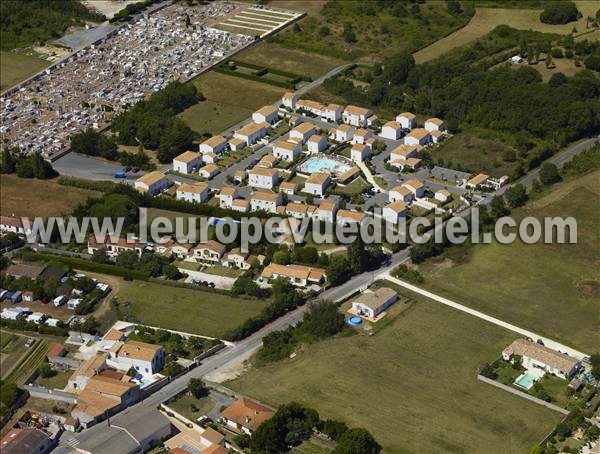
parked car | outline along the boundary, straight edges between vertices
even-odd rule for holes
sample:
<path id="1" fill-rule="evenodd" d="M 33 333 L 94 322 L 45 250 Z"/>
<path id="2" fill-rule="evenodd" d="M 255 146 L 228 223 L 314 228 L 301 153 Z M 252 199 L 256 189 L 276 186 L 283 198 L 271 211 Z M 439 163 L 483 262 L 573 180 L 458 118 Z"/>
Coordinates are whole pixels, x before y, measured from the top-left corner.
<path id="1" fill-rule="evenodd" d="M 32 346 L 35 342 L 35 339 L 33 338 L 28 338 L 28 339 L 25 344 L 25 347 L 28 348 Z"/>
<path id="2" fill-rule="evenodd" d="M 132 169 L 131 166 L 126 166 L 123 168 L 123 172 L 127 173 L 128 172 Z"/>
<path id="3" fill-rule="evenodd" d="M 115 174 L 115 178 L 119 179 L 123 179 L 126 178 L 125 172 L 119 171 L 121 172 L 116 172 Z"/>

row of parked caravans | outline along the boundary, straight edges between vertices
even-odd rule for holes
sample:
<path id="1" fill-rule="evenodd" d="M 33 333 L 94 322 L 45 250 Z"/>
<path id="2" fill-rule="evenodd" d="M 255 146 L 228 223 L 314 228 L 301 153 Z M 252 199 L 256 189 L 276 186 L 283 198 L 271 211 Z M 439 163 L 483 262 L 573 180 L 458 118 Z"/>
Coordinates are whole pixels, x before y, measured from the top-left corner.
<path id="1" fill-rule="evenodd" d="M 60 295 L 52 299 L 52 304 L 56 307 L 66 304 L 68 309 L 74 310 L 82 302 L 82 298 L 77 297 L 82 296 L 82 292 L 76 288 L 71 291 L 71 299 L 64 295 Z M 0 288 L 0 301 L 9 300 L 14 304 L 16 304 L 22 301 L 28 302 L 32 302 L 37 298 L 30 292 L 17 291 L 11 292 Z M 96 288 L 102 291 L 102 293 L 106 295 L 110 290 L 110 285 L 103 283 L 97 283 Z"/>

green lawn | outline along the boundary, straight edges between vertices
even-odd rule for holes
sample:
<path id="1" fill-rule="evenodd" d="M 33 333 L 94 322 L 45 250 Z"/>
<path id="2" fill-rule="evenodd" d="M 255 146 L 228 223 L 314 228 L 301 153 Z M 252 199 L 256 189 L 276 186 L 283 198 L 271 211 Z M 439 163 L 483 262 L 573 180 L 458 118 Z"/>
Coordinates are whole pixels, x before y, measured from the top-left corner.
<path id="1" fill-rule="evenodd" d="M 0 91 L 7 89 L 38 72 L 50 65 L 50 62 L 44 60 L 34 55 L 34 52 L 27 53 L 14 51 L 0 51 Z"/>
<path id="2" fill-rule="evenodd" d="M 189 127 L 200 134 L 207 133 L 214 135 L 218 134 L 222 131 L 238 123 L 252 114 L 252 110 L 209 100 L 198 103 L 182 112 L 179 116 Z"/>
<path id="3" fill-rule="evenodd" d="M 371 187 L 369 183 L 365 181 L 362 177 L 357 178 L 349 184 L 342 186 L 338 185 L 333 192 L 336 194 L 346 194 L 351 196 L 355 194 L 361 194 L 366 190 Z"/>
<path id="4" fill-rule="evenodd" d="M 198 399 L 188 393 L 185 393 L 173 401 L 168 403 L 167 406 L 195 423 L 196 419 L 210 412 L 216 403 L 209 397 L 203 397 Z"/>
<path id="5" fill-rule="evenodd" d="M 485 173 L 494 177 L 500 177 L 504 175 L 511 175 L 514 169 L 515 162 L 508 162 L 503 160 L 503 153 L 507 150 L 511 150 L 510 146 L 498 140 L 487 138 L 483 138 L 473 133 L 467 132 L 463 132 L 449 138 L 437 147 L 432 148 L 432 157 L 435 164 L 454 169 L 467 171 L 474 174 Z"/>
<path id="6" fill-rule="evenodd" d="M 600 344 L 600 324 L 598 298 L 600 277 L 598 271 L 598 240 L 600 233 L 598 225 L 598 199 L 600 191 L 600 170 L 583 177 L 557 184 L 538 199 L 530 201 L 525 208 L 514 211 L 515 217 L 534 216 L 540 219 L 546 216 L 576 217 L 578 227 L 578 244 L 541 244 L 527 245 L 518 241 L 508 245 L 493 244 L 449 249 L 445 257 L 434 259 L 419 267 L 425 278 L 425 287 L 439 294 L 509 322 L 590 352 L 597 351 Z"/>
<path id="7" fill-rule="evenodd" d="M 62 372 L 56 372 L 56 374 L 51 377 L 44 378 L 37 376 L 36 383 L 49 389 L 62 389 L 68 384 L 68 380 L 71 376 L 73 372 L 70 370 Z"/>
<path id="8" fill-rule="evenodd" d="M 116 296 L 118 300 L 121 316 L 128 315 L 144 324 L 214 337 L 218 337 L 242 323 L 247 319 L 259 313 L 270 302 L 266 300 L 247 299 L 198 290 L 180 288 L 148 282 L 133 281 L 125 284 Z"/>
<path id="9" fill-rule="evenodd" d="M 273 405 L 295 400 L 318 410 L 322 418 L 334 418 L 342 420 L 352 427 L 366 427 L 389 453 L 479 452 L 528 452 L 533 443 L 537 442 L 560 420 L 561 415 L 478 381 L 475 372 L 481 364 L 494 357 L 515 338 L 514 334 L 455 310 L 405 293 L 416 301 L 410 308 L 399 313 L 403 307 L 393 306 L 389 311 L 390 323 L 372 336 L 339 337 L 303 347 L 294 358 L 253 369 L 227 385 L 239 391 Z"/>

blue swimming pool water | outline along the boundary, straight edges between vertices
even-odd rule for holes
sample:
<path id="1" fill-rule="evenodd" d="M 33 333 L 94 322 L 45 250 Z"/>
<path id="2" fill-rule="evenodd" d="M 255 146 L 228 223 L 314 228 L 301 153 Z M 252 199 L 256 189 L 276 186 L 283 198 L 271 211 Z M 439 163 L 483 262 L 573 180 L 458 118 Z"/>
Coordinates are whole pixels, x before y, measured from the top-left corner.
<path id="1" fill-rule="evenodd" d="M 336 160 L 328 158 L 315 158 L 310 159 L 306 162 L 304 167 L 305 171 L 309 173 L 320 172 L 326 172 L 330 173 L 335 172 L 340 174 L 345 172 L 351 167 Z"/>
<path id="2" fill-rule="evenodd" d="M 362 323 L 362 319 L 360 317 L 356 316 L 351 316 L 347 321 L 348 324 L 352 326 L 357 326 L 361 324 Z"/>
<path id="3" fill-rule="evenodd" d="M 515 385 L 522 388 L 527 390 L 531 388 L 533 385 L 535 381 L 535 376 L 529 372 L 525 372 L 525 373 L 519 376 L 514 382 Z"/>

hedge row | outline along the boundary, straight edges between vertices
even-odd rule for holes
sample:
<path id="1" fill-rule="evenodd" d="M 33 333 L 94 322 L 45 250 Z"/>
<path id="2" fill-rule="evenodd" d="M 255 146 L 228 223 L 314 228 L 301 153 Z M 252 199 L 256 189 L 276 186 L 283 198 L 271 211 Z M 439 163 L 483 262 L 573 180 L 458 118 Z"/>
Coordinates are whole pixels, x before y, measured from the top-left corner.
<path id="1" fill-rule="evenodd" d="M 121 277 L 131 278 L 145 281 L 149 280 L 149 274 L 143 271 L 135 270 L 109 264 L 98 263 L 90 260 L 77 257 L 70 257 L 57 255 L 46 253 L 23 251 L 20 256 L 25 260 L 46 262 L 50 261 L 59 262 L 73 269 L 76 269 Z"/>
<path id="2" fill-rule="evenodd" d="M 288 82 L 274 80 L 250 74 L 243 73 L 220 66 L 217 66 L 214 70 L 217 72 L 242 78 L 272 85 L 291 90 L 295 89 L 295 84 Z"/>
<path id="3" fill-rule="evenodd" d="M 246 67 L 251 69 L 260 70 L 264 70 L 268 72 L 273 74 L 278 75 L 292 79 L 296 79 L 296 78 L 310 82 L 312 81 L 312 78 L 304 75 L 283 70 L 266 67 L 249 63 L 234 59 L 229 60 L 233 62 L 238 66 Z"/>
<path id="4" fill-rule="evenodd" d="M 96 191 L 104 192 L 108 192 L 112 190 L 119 184 L 125 184 L 123 183 L 118 183 L 107 181 L 94 181 L 82 179 L 75 177 L 64 176 L 57 179 L 58 184 L 63 186 L 67 186 Z"/>

